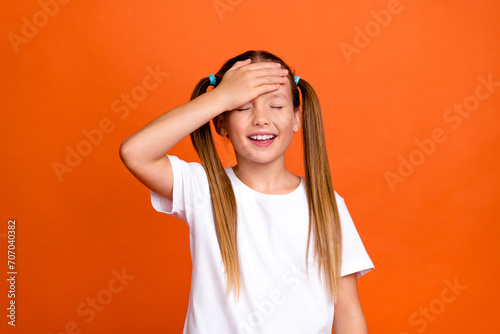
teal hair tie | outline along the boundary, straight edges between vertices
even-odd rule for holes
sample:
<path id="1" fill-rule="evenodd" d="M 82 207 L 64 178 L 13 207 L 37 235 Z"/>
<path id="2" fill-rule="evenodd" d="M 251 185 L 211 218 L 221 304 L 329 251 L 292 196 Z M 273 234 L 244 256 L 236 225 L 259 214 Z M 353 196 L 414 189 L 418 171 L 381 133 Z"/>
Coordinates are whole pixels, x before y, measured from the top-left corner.
<path id="1" fill-rule="evenodd" d="M 294 80 L 296 84 L 297 85 L 300 79 L 300 76 L 295 75 L 294 78 Z"/>
<path id="2" fill-rule="evenodd" d="M 216 81 L 216 77 L 212 74 L 211 73 L 208 77 L 210 80 L 210 84 L 211 86 L 215 86 Z"/>

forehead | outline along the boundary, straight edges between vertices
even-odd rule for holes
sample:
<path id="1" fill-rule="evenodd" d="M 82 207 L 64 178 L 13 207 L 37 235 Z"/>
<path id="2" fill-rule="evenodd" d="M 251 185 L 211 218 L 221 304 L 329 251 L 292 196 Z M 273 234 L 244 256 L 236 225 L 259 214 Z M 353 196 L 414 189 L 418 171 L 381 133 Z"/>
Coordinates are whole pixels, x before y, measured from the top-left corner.
<path id="1" fill-rule="evenodd" d="M 289 98 L 289 96 L 284 95 L 286 94 L 275 92 L 271 92 L 266 94 L 265 94 L 267 98 L 274 99 L 274 98 L 281 99 L 279 98 L 284 99 Z"/>
<path id="2" fill-rule="evenodd" d="M 274 91 L 263 94 L 259 96 L 268 99 L 276 98 L 289 99 L 292 97 L 291 90 L 290 82 L 287 79 L 287 82 L 281 85 L 279 89 Z"/>

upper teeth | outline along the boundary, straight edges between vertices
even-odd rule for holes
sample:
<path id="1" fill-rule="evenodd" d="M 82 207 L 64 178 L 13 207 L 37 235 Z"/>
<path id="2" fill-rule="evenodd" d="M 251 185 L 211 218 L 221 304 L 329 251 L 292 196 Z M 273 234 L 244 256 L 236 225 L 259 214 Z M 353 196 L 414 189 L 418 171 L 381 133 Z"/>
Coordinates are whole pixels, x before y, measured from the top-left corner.
<path id="1" fill-rule="evenodd" d="M 251 139 L 256 140 L 267 140 L 271 139 L 275 137 L 274 135 L 253 135 L 255 136 L 250 136 Z"/>

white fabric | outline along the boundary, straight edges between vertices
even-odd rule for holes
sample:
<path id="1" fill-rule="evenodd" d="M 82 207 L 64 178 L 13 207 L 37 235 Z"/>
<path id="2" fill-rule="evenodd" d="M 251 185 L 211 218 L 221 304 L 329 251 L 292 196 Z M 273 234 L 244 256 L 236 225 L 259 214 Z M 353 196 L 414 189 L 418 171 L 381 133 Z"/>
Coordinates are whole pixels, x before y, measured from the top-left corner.
<path id="1" fill-rule="evenodd" d="M 193 265 L 190 297 L 183 334 L 285 333 L 289 334 L 320 333 L 331 334 L 335 306 L 330 302 L 313 258 L 314 251 L 312 234 L 309 253 L 309 276 L 306 271 L 305 260 L 309 220 L 304 178 L 299 187 L 289 194 L 281 195 L 262 194 L 250 188 L 238 179 L 231 168 L 225 169 L 233 185 L 238 209 L 238 247 L 242 287 L 239 301 L 235 300 L 233 291 L 228 302 L 225 298 L 226 292 L 224 271 L 214 224 L 207 177 L 201 164 L 185 162 L 174 156 L 169 156 L 173 170 L 173 202 L 151 191 L 152 204 L 155 209 L 181 219 L 189 225 L 191 256 Z M 368 255 L 342 198 L 336 194 L 343 235 L 343 251 L 341 276 L 356 273 L 358 277 L 374 269 L 374 265 Z"/>

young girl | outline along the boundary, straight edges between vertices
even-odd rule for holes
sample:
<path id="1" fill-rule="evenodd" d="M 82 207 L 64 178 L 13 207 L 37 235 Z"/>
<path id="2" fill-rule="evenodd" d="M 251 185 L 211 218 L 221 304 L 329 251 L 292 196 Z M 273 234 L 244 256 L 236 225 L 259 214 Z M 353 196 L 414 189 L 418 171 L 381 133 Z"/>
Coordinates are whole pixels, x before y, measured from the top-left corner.
<path id="1" fill-rule="evenodd" d="M 266 51 L 248 51 L 227 61 L 216 74 L 202 79 L 195 88 L 190 101 L 158 117 L 123 142 L 120 148 L 121 159 L 134 176 L 151 190 L 151 201 L 156 210 L 179 218 L 188 224 L 193 267 L 189 305 L 183 333 L 221 334 L 248 333 L 298 334 L 331 333 L 332 327 L 336 334 L 355 334 L 368 333 L 357 290 L 357 278 L 374 268 L 342 198 L 333 190 L 325 143 L 320 107 L 314 89 L 303 79 L 299 79 L 281 59 Z M 294 134 L 303 127 L 305 177 L 294 175 L 285 167 L 285 155 Z M 210 128 L 211 119 L 219 136 L 228 137 L 233 146 L 237 162 L 236 166 L 223 168 L 215 149 Z M 165 153 L 189 133 L 202 163 L 189 163 Z M 209 86 L 215 87 L 207 92 Z"/>

